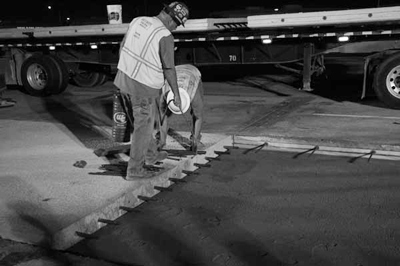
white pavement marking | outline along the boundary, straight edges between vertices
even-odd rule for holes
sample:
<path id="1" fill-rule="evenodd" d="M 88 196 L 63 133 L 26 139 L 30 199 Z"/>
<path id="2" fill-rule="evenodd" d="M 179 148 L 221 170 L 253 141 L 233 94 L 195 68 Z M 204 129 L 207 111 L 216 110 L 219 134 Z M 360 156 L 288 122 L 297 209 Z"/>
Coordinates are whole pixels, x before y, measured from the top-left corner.
<path id="1" fill-rule="evenodd" d="M 400 117 L 395 117 L 377 116 L 359 115 L 354 115 L 336 114 L 327 114 L 319 113 L 315 113 L 312 115 L 321 116 L 339 117 L 357 118 L 371 118 L 388 119 L 399 119 L 400 121 Z"/>

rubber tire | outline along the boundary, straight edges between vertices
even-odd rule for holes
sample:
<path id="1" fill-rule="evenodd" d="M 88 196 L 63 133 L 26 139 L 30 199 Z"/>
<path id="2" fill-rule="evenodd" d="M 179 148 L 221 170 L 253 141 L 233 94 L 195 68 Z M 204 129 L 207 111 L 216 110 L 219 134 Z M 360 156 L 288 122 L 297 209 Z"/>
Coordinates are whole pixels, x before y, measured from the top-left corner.
<path id="1" fill-rule="evenodd" d="M 21 79 L 23 86 L 27 93 L 33 96 L 43 97 L 51 95 L 52 91 L 59 88 L 59 81 L 61 77 L 56 64 L 51 58 L 45 55 L 37 54 L 39 55 L 33 55 L 24 61 L 21 67 Z"/>
<path id="2" fill-rule="evenodd" d="M 389 74 L 394 68 L 399 67 L 400 69 L 400 52 L 392 55 L 387 58 L 382 62 L 380 64 L 377 68 L 374 77 L 373 88 L 379 100 L 381 100 L 384 104 L 393 109 L 400 109 L 400 92 L 397 97 L 390 93 L 391 88 L 386 85 L 386 81 Z M 398 74 L 400 77 L 400 72 Z"/>
<path id="3" fill-rule="evenodd" d="M 74 84 L 80 87 L 85 87 L 89 88 L 97 86 L 100 82 L 104 81 L 105 77 L 104 78 L 105 74 L 98 72 L 91 72 L 86 76 L 81 74 L 77 74 L 72 77 L 72 80 Z"/>
<path id="4" fill-rule="evenodd" d="M 100 85 L 98 86 L 102 85 L 108 81 L 109 77 L 107 74 L 103 73 L 98 73 L 100 74 L 99 81 L 97 85 Z"/>
<path id="5" fill-rule="evenodd" d="M 54 62 L 57 66 L 58 71 L 60 76 L 58 88 L 53 88 L 52 92 L 51 93 L 55 95 L 61 94 L 61 93 L 65 91 L 69 83 L 69 73 L 65 63 L 59 57 L 55 55 L 48 55 L 50 59 L 54 61 Z"/>

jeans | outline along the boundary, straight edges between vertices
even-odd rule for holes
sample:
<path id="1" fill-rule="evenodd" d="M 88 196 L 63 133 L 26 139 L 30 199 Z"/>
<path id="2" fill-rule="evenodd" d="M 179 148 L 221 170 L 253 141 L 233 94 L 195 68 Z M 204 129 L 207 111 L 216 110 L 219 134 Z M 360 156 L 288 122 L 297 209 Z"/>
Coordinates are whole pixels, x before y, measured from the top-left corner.
<path id="1" fill-rule="evenodd" d="M 125 93 L 121 93 L 127 111 L 133 126 L 133 130 L 131 133 L 131 141 L 130 158 L 128 162 L 127 172 L 127 176 L 140 175 L 144 173 L 144 166 L 146 159 L 149 160 L 156 157 L 158 153 L 157 149 L 157 145 L 153 134 L 156 118 L 158 114 L 158 108 L 156 102 L 156 98 L 136 97 Z"/>

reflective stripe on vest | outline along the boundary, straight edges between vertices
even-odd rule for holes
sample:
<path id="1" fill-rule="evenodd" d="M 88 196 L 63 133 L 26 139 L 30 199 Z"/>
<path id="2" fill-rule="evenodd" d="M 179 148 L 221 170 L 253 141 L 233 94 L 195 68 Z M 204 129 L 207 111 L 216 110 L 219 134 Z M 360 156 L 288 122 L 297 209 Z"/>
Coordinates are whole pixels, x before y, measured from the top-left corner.
<path id="1" fill-rule="evenodd" d="M 156 71 L 161 73 L 163 72 L 162 69 L 148 61 L 138 55 L 137 55 L 132 51 L 127 48 L 128 47 L 123 47 L 123 51 L 124 51 L 133 58 L 138 61 L 135 63 L 135 67 L 133 71 L 130 76 L 133 77 L 135 77 L 135 74 L 136 76 L 139 69 L 141 63 L 145 64 L 149 67 Z"/>
<path id="2" fill-rule="evenodd" d="M 143 58 L 146 54 L 150 45 L 151 45 L 151 42 L 154 38 L 157 33 L 164 29 L 164 26 L 156 28 L 148 38 L 140 56 L 142 60 L 141 62 L 149 66 L 149 67 L 153 67 L 152 66 L 156 68 L 155 70 L 158 72 L 163 73 L 162 68 L 159 68 Z M 135 79 L 137 75 L 140 68 L 142 64 L 140 62 L 139 64 L 137 63 L 134 71 L 132 74 L 132 75 Z"/>

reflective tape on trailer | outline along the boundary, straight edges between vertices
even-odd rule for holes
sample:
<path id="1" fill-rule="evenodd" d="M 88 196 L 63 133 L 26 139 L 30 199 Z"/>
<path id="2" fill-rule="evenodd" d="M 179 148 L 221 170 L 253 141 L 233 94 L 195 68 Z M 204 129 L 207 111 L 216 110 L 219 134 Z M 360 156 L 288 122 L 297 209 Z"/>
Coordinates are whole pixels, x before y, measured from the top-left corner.
<path id="1" fill-rule="evenodd" d="M 273 37 L 274 38 L 314 38 L 329 37 L 350 36 L 358 36 L 387 35 L 395 35 L 400 34 L 400 29 L 395 29 L 397 30 L 374 31 L 362 31 L 342 32 L 333 32 L 321 33 L 301 34 L 284 34 Z"/>
<path id="2" fill-rule="evenodd" d="M 228 41 L 249 40 L 272 39 L 280 39 L 311 38 L 338 37 L 343 36 L 375 36 L 392 35 L 396 35 L 400 34 L 400 29 L 396 29 L 395 30 L 367 31 L 336 32 L 316 33 L 295 33 L 291 34 L 267 35 L 263 34 L 258 35 L 228 36 L 220 36 L 188 38 L 176 38 L 173 40 L 177 43 L 178 42 L 195 42 L 218 41 Z M 4 44 L 0 44 L 0 47 L 32 47 L 55 46 L 81 46 L 88 45 L 86 46 L 95 45 L 120 45 L 120 41 L 100 41 L 98 42 L 94 42 L 86 43 L 82 42 L 52 43 L 22 43 Z"/>
<path id="3" fill-rule="evenodd" d="M 208 39 L 203 37 L 199 38 L 188 38 L 182 39 L 176 38 L 175 37 L 174 42 L 188 42 L 203 41 L 208 41 Z"/>
<path id="4" fill-rule="evenodd" d="M 273 35 L 274 34 L 268 35 L 261 35 L 239 36 L 224 36 L 204 38 L 183 38 L 181 39 L 176 37 L 175 42 L 189 42 L 212 41 L 225 41 L 246 40 L 255 40 L 268 38 L 271 39 L 281 39 L 288 38 L 286 39 L 292 38 L 290 39 L 299 38 L 318 38 L 329 37 L 352 36 L 371 36 L 376 35 L 380 36 L 385 35 L 396 35 L 400 34 L 400 29 L 396 29 L 394 30 L 370 31 L 362 31 L 340 32 L 313 33 L 296 33 Z"/>

